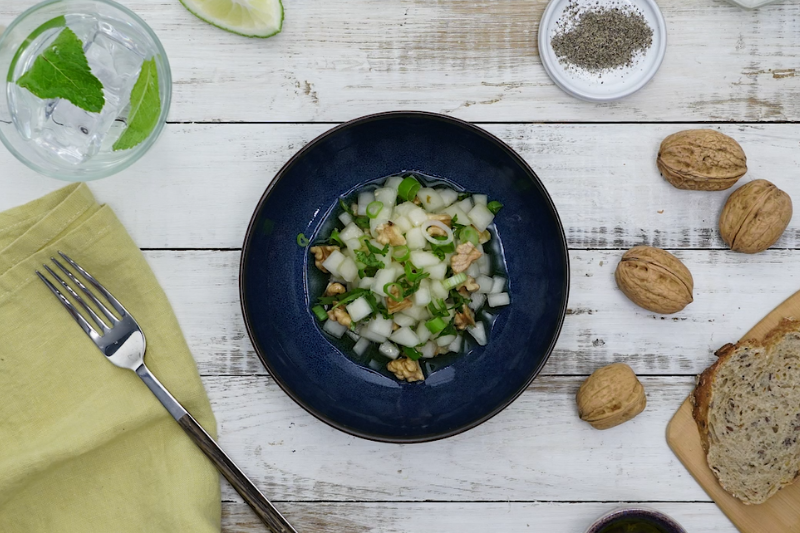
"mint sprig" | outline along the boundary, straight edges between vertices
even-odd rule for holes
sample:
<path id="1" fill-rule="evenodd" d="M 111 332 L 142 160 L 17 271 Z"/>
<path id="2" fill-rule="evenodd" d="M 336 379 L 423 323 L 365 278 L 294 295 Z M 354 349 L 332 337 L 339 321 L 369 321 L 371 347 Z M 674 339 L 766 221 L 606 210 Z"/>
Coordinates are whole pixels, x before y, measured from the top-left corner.
<path id="1" fill-rule="evenodd" d="M 38 97 L 44 99 L 62 98 L 69 101 L 76 106 L 89 112 L 100 113 L 105 103 L 102 84 L 98 78 L 92 74 L 81 41 L 71 29 L 66 27 L 59 33 L 54 42 L 36 58 L 31 68 L 20 77 L 16 83 Z"/>
<path id="2" fill-rule="evenodd" d="M 161 103 L 158 82 L 158 75 L 155 58 L 144 61 L 138 78 L 131 92 L 131 105 L 126 129 L 112 147 L 114 151 L 130 149 L 144 141 L 156 127 L 161 113 Z"/>

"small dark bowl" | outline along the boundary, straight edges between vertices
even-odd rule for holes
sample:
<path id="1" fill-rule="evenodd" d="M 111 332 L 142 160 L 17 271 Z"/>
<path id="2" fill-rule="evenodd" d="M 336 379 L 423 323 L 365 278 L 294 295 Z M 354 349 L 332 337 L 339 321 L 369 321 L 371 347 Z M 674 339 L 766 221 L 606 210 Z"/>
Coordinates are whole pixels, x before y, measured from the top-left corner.
<path id="1" fill-rule="evenodd" d="M 525 390 L 544 365 L 555 345 L 566 311 L 569 280 L 568 253 L 563 229 L 551 199 L 532 169 L 506 144 L 478 127 L 446 116 L 419 112 L 391 112 L 364 117 L 333 128 L 307 145 L 286 163 L 264 193 L 253 216 L 244 241 L 240 272 L 240 293 L 245 324 L 258 356 L 284 391 L 317 418 L 341 430 L 360 437 L 387 442 L 423 442 L 450 436 L 474 427 L 501 411 Z M 470 191 L 484 193 L 506 205 L 496 217 L 496 230 L 503 245 L 512 303 L 498 312 L 486 347 L 478 347 L 429 375 L 425 382 L 402 383 L 354 361 L 338 349 L 316 325 L 308 303 L 318 297 L 307 269 L 314 266 L 307 250 L 296 244 L 300 232 L 313 239 L 326 233 L 320 229 L 336 206 L 337 198 L 358 188 L 363 183 L 404 171 L 414 171 L 449 180 Z"/>
<path id="2" fill-rule="evenodd" d="M 641 507 L 635 507 L 633 508 L 624 508 L 616 509 L 604 515 L 591 525 L 586 531 L 586 533 L 604 533 L 610 529 L 613 533 L 614 525 L 623 528 L 619 531 L 627 531 L 623 526 L 633 523 L 650 527 L 654 533 L 686 533 L 686 530 L 668 516 L 653 509 Z"/>

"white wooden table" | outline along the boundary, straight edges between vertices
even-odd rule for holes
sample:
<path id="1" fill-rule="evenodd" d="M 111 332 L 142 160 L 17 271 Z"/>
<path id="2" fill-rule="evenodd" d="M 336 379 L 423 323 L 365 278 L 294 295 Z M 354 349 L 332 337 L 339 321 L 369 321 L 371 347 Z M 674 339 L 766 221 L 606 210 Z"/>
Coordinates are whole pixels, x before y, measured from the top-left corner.
<path id="1" fill-rule="evenodd" d="M 734 528 L 666 447 L 665 426 L 719 346 L 736 339 L 800 286 L 800 224 L 797 217 L 774 249 L 752 257 L 726 251 L 717 231 L 717 216 L 728 193 L 676 191 L 658 175 L 654 156 L 664 135 L 687 128 L 711 126 L 737 138 L 746 150 L 750 171 L 742 181 L 765 177 L 800 200 L 800 5 L 789 0 L 749 13 L 718 0 L 660 0 L 669 32 L 666 60 L 652 84 L 619 104 L 590 105 L 565 96 L 547 79 L 537 55 L 536 35 L 545 0 L 287 0 L 284 33 L 269 40 L 250 40 L 217 30 L 192 17 L 176 0 L 122 0 L 152 26 L 166 47 L 174 73 L 174 98 L 167 127 L 154 149 L 128 171 L 90 185 L 98 199 L 111 205 L 145 253 L 170 298 L 192 348 L 219 421 L 221 444 L 303 532 L 507 532 L 580 533 L 597 516 L 621 503 L 644 503 L 671 514 L 691 532 L 735 532 Z M 498 416 L 467 433 L 431 444 L 395 445 L 373 443 L 340 433 L 310 416 L 283 393 L 261 366 L 245 333 L 238 301 L 237 270 L 245 228 L 258 199 L 280 166 L 304 144 L 333 125 L 371 112 L 420 108 L 478 122 L 522 153 L 549 189 L 562 216 L 571 249 L 572 283 L 568 315 L 557 349 L 530 389 Z M 695 302 L 676 316 L 660 317 L 633 306 L 616 288 L 612 273 L 623 250 L 642 242 L 670 249 L 690 267 L 695 279 Z M 573 397 L 581 381 L 597 367 L 616 361 L 628 362 L 641 377 L 648 395 L 648 409 L 633 421 L 612 430 L 598 432 L 578 419 Z M 23 203 L 64 185 L 35 174 L 0 149 L 0 210 Z M 253 532 L 266 530 L 227 483 L 223 483 L 223 531 Z M 0 23 L 7 23 L 35 0 L 1 0 Z"/>

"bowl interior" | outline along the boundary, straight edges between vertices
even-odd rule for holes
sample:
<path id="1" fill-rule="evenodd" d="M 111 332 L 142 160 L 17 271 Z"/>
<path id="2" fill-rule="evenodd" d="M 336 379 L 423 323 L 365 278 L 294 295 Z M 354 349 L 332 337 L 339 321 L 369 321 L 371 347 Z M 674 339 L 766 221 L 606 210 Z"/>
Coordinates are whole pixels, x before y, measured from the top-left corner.
<path id="1" fill-rule="evenodd" d="M 281 387 L 301 405 L 323 421 L 357 436 L 393 442 L 426 441 L 451 435 L 474 426 L 497 413 L 521 393 L 545 363 L 558 336 L 566 307 L 569 273 L 565 237 L 554 206 L 535 174 L 509 147 L 479 128 L 448 117 L 424 113 L 400 112 L 370 116 L 336 127 L 301 150 L 278 174 L 259 203 L 245 240 L 241 269 L 241 298 L 246 323 L 257 353 Z M 512 304 L 497 313 L 489 344 L 453 360 L 452 364 L 432 372 L 424 382 L 402 383 L 364 366 L 339 351 L 315 325 L 309 306 L 308 250 L 297 246 L 297 234 L 316 235 L 340 196 L 363 183 L 401 171 L 414 171 L 449 180 L 470 191 L 484 193 L 506 205 L 495 220 L 504 249 Z"/>

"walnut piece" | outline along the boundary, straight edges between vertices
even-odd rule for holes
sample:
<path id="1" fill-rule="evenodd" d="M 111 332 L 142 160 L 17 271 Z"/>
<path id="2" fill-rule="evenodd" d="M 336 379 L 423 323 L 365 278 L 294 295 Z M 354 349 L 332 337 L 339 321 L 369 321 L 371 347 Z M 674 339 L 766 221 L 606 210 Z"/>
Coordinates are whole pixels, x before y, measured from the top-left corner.
<path id="1" fill-rule="evenodd" d="M 589 423 L 597 429 L 607 429 L 623 423 L 635 417 L 646 408 L 646 398 L 644 389 L 633 371 L 628 365 L 621 363 L 615 363 L 596 370 L 581 386 L 576 396 L 576 400 L 580 418 Z"/>
<path id="2" fill-rule="evenodd" d="M 457 329 L 462 330 L 466 329 L 469 326 L 475 326 L 476 324 L 472 311 L 467 305 L 463 305 L 459 311 L 455 313 L 454 319 L 454 323 Z"/>
<path id="3" fill-rule="evenodd" d="M 353 323 L 351 318 L 347 312 L 343 307 L 337 307 L 327 312 L 329 319 L 348 327 Z"/>
<path id="4" fill-rule="evenodd" d="M 377 226 L 376 230 L 378 235 L 376 240 L 381 244 L 389 244 L 392 246 L 406 245 L 406 240 L 398 228 L 390 221 L 388 222 Z"/>
<path id="5" fill-rule="evenodd" d="M 387 369 L 394 374 L 398 379 L 410 382 L 425 380 L 418 362 L 404 357 L 402 357 L 391 361 L 387 365 Z"/>
<path id="6" fill-rule="evenodd" d="M 315 260 L 315 265 L 318 269 L 324 273 L 328 273 L 327 269 L 324 268 L 322 264 L 330 255 L 334 250 L 338 251 L 340 247 L 336 246 L 327 246 L 316 246 L 309 248 L 310 252 L 314 254 Z"/>
<path id="7" fill-rule="evenodd" d="M 451 258 L 451 267 L 454 274 L 466 271 L 472 262 L 481 257 L 482 253 L 470 242 L 466 242 L 459 245 L 456 249 L 456 253 Z"/>
<path id="8" fill-rule="evenodd" d="M 719 222 L 721 236 L 732 250 L 750 254 L 764 251 L 775 243 L 786 229 L 792 217 L 793 209 L 790 196 L 768 181 L 759 179 L 744 185 L 731 194 L 722 211 Z"/>
<path id="9" fill-rule="evenodd" d="M 461 286 L 466 289 L 466 291 L 470 292 L 474 292 L 480 289 L 480 286 L 472 276 L 468 276 L 467 281 Z"/>
<path id="10" fill-rule="evenodd" d="M 671 314 L 681 310 L 693 301 L 693 279 L 691 273 L 679 259 L 670 253 L 661 249 L 647 246 L 636 246 L 624 254 L 616 268 L 615 277 L 618 287 L 633 302 L 643 308 L 660 314 Z"/>
<path id="11" fill-rule="evenodd" d="M 344 294 L 346 291 L 346 289 L 341 283 L 335 282 L 328 285 L 324 294 L 326 296 L 333 296 L 339 294 Z"/>

